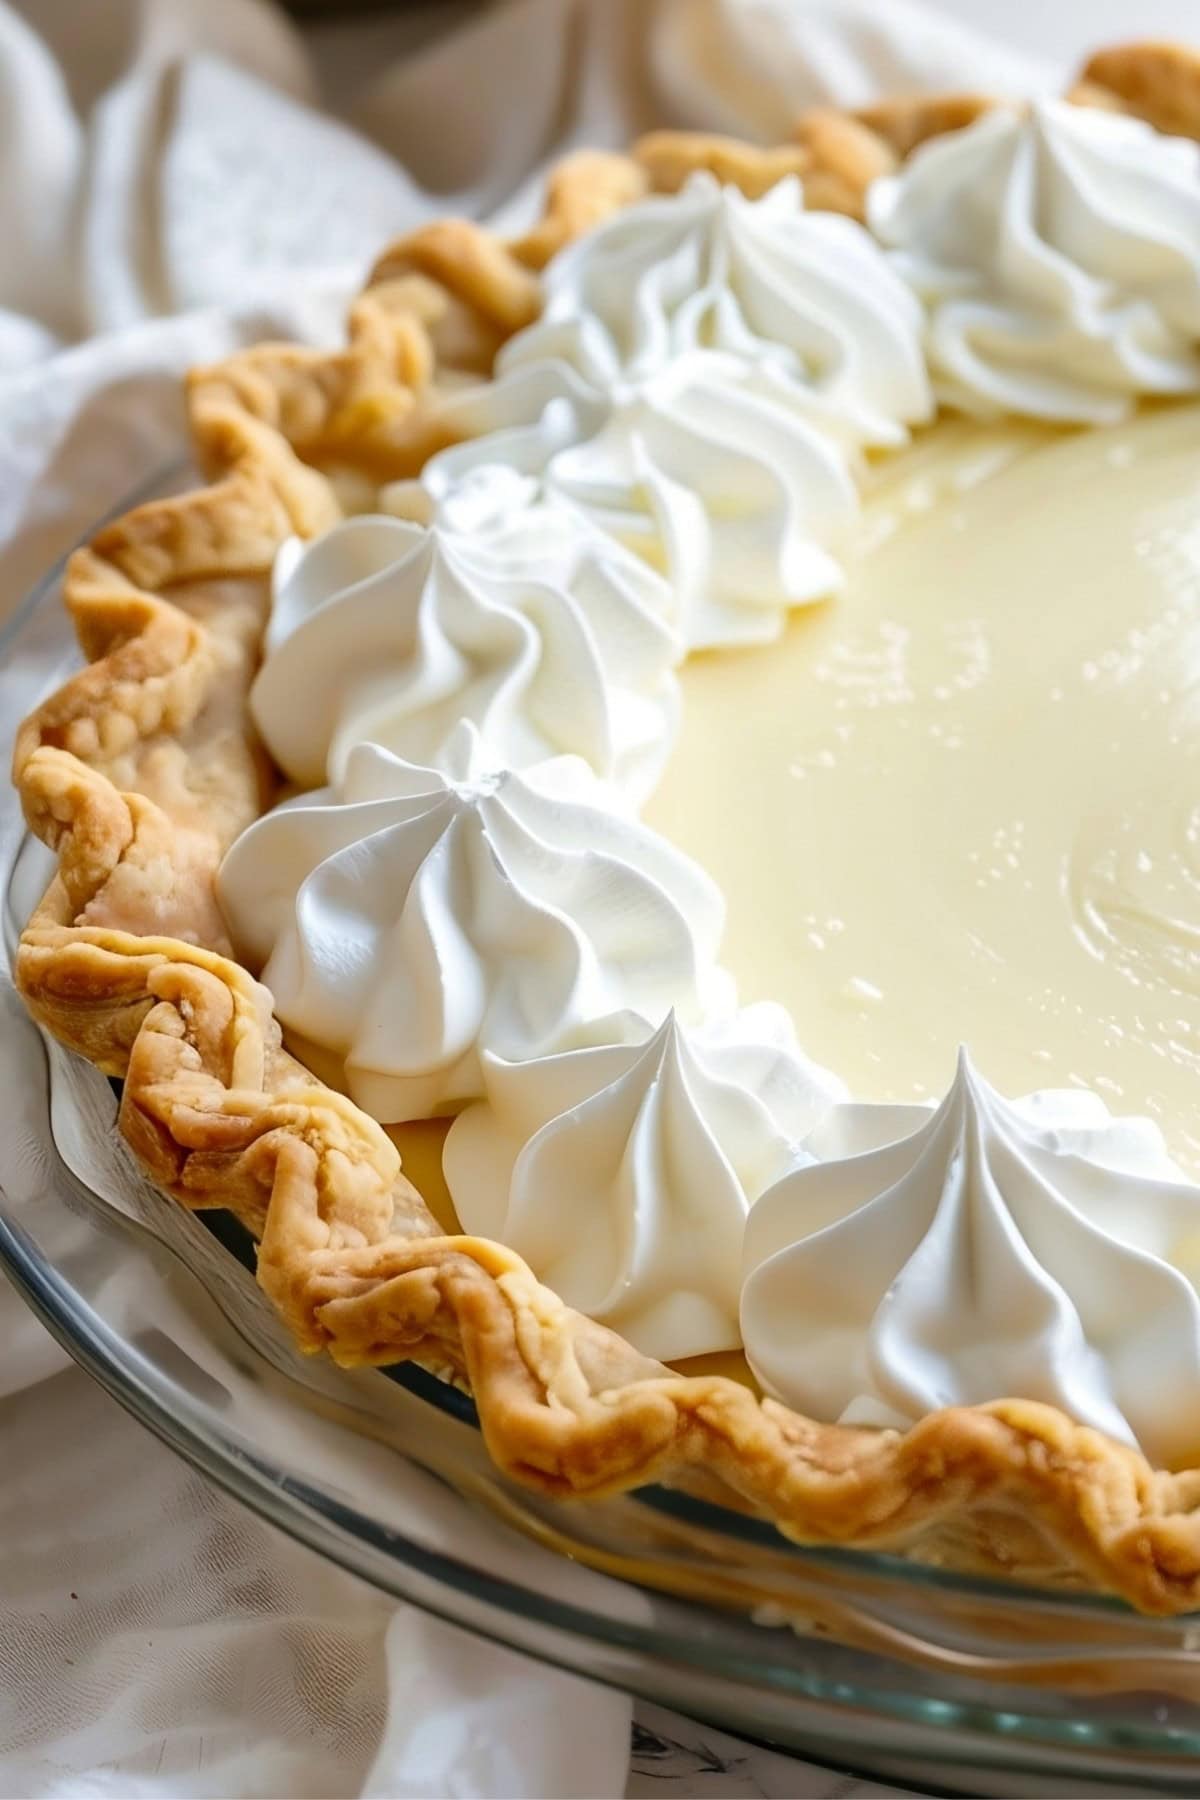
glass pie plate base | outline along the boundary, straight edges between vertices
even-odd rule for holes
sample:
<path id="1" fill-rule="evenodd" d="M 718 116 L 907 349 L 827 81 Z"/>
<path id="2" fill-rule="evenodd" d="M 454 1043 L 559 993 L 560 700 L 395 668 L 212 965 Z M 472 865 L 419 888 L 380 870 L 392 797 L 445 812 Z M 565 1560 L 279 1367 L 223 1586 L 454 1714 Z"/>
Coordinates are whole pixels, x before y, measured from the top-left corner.
<path id="1" fill-rule="evenodd" d="M 1200 1619 L 1150 1620 L 1097 1596 L 1013 1588 L 881 1556 L 796 1548 L 763 1523 L 688 1496 L 653 1487 L 612 1500 L 564 1503 L 526 1492 L 497 1473 L 485 1452 L 469 1399 L 415 1368 L 347 1373 L 296 1352 L 251 1278 L 248 1244 L 232 1220 L 192 1217 L 148 1186 L 114 1131 L 116 1096 L 107 1080 L 38 1032 L 11 987 L 12 949 L 48 874 L 49 857 L 26 834 L 14 793 L 0 798 L 0 868 L 6 945 L 0 979 L 0 1264 L 71 1354 L 144 1424 L 237 1497 L 318 1551 L 387 1591 L 482 1635 L 749 1736 L 865 1772 L 976 1793 L 1196 1792 L 1200 1784 Z M 29 707 L 78 660 L 55 569 L 24 602 L 0 635 L 0 725 L 7 740 Z M 131 501 L 178 489 L 187 470 L 168 470 Z"/>

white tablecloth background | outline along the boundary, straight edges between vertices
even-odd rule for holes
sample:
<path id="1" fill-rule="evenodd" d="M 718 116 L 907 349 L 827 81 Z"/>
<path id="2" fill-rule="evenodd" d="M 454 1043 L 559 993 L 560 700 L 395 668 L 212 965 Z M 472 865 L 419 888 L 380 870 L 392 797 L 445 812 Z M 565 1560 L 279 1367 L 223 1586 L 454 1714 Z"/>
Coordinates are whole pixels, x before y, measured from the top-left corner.
<path id="1" fill-rule="evenodd" d="M 771 139 L 814 99 L 854 102 L 896 86 L 968 84 L 1019 91 L 1054 84 L 1085 44 L 1198 24 L 1194 0 L 943 1 L 935 14 L 908 0 L 518 0 L 413 55 L 412 42 L 437 34 L 451 8 L 314 28 L 304 37 L 260 0 L 0 0 L 0 617 L 87 525 L 181 446 L 178 372 L 268 331 L 330 339 L 345 299 L 386 237 L 449 209 L 513 219 L 531 210 L 544 163 L 571 143 L 619 143 L 657 123 L 708 127 Z M 631 1744 L 628 1700 L 484 1644 L 388 1601 L 228 1501 L 134 1424 L 61 1354 L 8 1288 L 0 1289 L 0 1795 L 466 1795 L 842 1795 L 881 1792 L 639 1706 Z"/>

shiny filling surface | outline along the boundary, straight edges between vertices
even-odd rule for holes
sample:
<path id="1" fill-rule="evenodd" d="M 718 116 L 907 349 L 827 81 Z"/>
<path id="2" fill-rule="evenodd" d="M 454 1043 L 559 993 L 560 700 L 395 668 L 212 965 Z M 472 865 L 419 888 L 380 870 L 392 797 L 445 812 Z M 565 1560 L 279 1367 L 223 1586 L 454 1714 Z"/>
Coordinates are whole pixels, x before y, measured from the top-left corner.
<path id="1" fill-rule="evenodd" d="M 1200 1159 L 1200 405 L 1151 407 L 1124 425 L 1086 430 L 944 422 L 880 467 L 870 487 L 857 560 L 838 599 L 794 615 L 780 643 L 692 658 L 685 666 L 683 735 L 645 819 L 704 865 L 724 890 L 730 908 L 724 954 L 745 999 L 776 998 L 791 1007 L 802 1043 L 862 1098 L 908 1100 L 942 1095 L 963 1041 L 989 1080 L 1009 1095 L 1058 1085 L 1093 1088 L 1116 1113 L 1144 1113 L 1159 1121 L 1176 1156 L 1196 1172 Z"/>

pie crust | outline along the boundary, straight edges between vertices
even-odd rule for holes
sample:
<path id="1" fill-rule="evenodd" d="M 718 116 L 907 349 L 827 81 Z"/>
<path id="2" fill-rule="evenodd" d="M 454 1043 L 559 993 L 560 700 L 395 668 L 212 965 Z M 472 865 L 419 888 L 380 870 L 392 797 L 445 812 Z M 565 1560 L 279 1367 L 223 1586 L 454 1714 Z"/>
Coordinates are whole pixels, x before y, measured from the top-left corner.
<path id="1" fill-rule="evenodd" d="M 767 1517 L 798 1542 L 892 1548 L 963 1567 L 1060 1579 L 1117 1592 L 1145 1611 L 1173 1613 L 1200 1605 L 1200 1467 L 1168 1472 L 1050 1407 L 1016 1399 L 938 1412 L 902 1433 L 815 1423 L 723 1376 L 675 1374 L 560 1302 L 509 1249 L 481 1238 L 446 1235 L 400 1171 L 397 1149 L 377 1124 L 286 1052 L 267 991 L 233 960 L 212 887 L 224 847 L 272 802 L 275 776 L 251 737 L 246 698 L 258 654 L 273 553 L 288 535 L 314 536 L 340 518 L 338 481 L 353 476 L 377 482 L 413 474 L 446 441 L 439 399 L 457 381 L 489 371 L 497 347 L 538 312 L 537 271 L 561 246 L 648 190 L 672 191 L 700 167 L 754 195 L 798 171 L 813 204 L 860 214 L 866 185 L 930 136 L 970 121 L 989 100 L 953 94 L 801 119 L 793 142 L 765 150 L 728 139 L 658 131 L 624 154 L 576 153 L 553 172 L 541 222 L 514 243 L 460 220 L 427 226 L 387 250 L 349 315 L 347 348 L 333 353 L 265 343 L 190 376 L 188 398 L 194 443 L 209 487 L 134 509 L 70 558 L 64 589 L 88 666 L 23 723 L 13 765 L 30 829 L 58 854 L 58 871 L 20 939 L 16 980 L 36 1019 L 108 1075 L 124 1077 L 120 1129 L 158 1186 L 188 1208 L 229 1208 L 259 1239 L 258 1279 L 304 1347 L 349 1366 L 415 1360 L 471 1387 L 490 1454 L 507 1474 L 556 1495 L 600 1495 L 655 1481 L 698 1488 Z M 1146 45 L 1097 53 L 1070 97 L 1133 112 L 1162 128 L 1200 138 L 1200 57 L 1174 46 Z"/>

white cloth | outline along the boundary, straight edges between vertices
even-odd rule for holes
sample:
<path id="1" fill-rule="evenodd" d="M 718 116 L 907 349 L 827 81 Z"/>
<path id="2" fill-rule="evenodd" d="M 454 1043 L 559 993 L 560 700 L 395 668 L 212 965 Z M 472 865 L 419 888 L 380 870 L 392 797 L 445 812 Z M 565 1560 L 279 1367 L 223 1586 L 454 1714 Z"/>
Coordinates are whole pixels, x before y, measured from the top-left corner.
<path id="1" fill-rule="evenodd" d="M 514 220 L 531 212 L 538 171 L 569 143 L 618 143 L 655 124 L 705 126 L 771 139 L 812 100 L 859 101 L 884 88 L 963 83 L 1028 91 L 1061 73 L 901 0 L 515 0 L 453 38 L 366 76 L 339 121 L 321 108 L 321 61 L 277 12 L 255 0 L 0 0 L 0 616 L 86 526 L 183 445 L 177 373 L 269 331 L 323 339 L 380 242 L 425 217 L 453 209 Z M 629 1702 L 389 1603 L 229 1502 L 153 1441 L 72 1367 L 7 1288 L 0 1302 L 0 1795 L 609 1795 L 622 1793 L 629 1769 Z M 867 1793 L 790 1760 L 713 1785 L 712 1733 L 642 1730 L 631 1792 Z M 1170 29 L 1166 0 L 1138 20 Z M 969 0 L 973 12 L 1015 13 L 997 0 Z"/>

